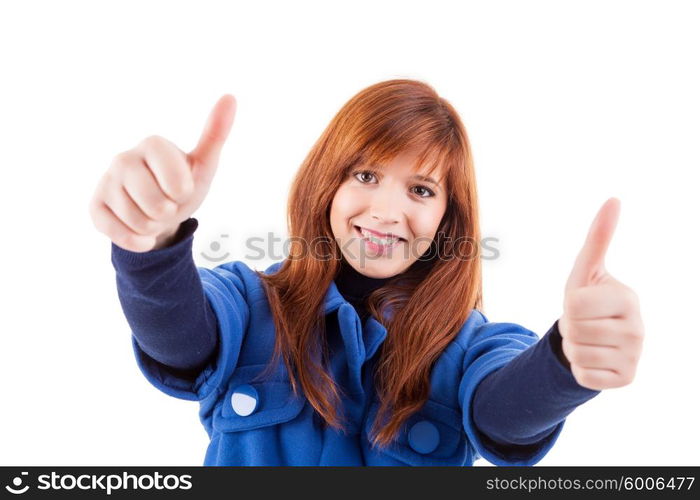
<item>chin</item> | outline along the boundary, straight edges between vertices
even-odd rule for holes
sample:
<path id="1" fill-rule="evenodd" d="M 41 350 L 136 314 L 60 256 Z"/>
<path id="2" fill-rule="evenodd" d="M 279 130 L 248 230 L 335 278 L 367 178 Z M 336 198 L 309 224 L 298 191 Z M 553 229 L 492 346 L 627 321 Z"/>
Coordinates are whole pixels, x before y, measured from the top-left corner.
<path id="1" fill-rule="evenodd" d="M 349 261 L 357 271 L 366 276 L 371 278 L 380 279 L 390 278 L 399 274 L 409 268 L 408 263 L 403 262 L 401 263 L 388 261 L 372 260 L 366 259 L 363 267 L 359 259 L 352 260 L 354 261 Z"/>

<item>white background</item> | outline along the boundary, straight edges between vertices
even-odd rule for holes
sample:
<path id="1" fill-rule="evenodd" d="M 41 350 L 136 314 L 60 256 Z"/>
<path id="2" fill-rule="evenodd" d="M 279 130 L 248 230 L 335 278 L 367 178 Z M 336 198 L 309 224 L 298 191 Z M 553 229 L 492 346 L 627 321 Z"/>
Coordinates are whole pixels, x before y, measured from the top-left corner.
<path id="1" fill-rule="evenodd" d="M 118 301 L 109 240 L 92 226 L 87 205 L 98 180 L 115 155 L 155 133 L 188 150 L 194 146 L 210 109 L 224 92 L 236 95 L 239 110 L 208 197 L 194 216 L 200 221 L 193 248 L 197 266 L 214 267 L 199 255 L 224 233 L 230 235 L 223 250 L 261 270 L 274 260 L 246 261 L 244 238 L 285 231 L 287 193 L 294 172 L 331 118 L 349 98 L 370 84 L 392 78 L 415 78 L 429 83 L 459 110 L 469 133 L 475 157 L 484 237 L 498 238 L 499 259 L 484 262 L 485 311 L 490 321 L 518 322 L 542 336 L 561 313 L 564 283 L 598 208 L 612 195 L 621 199 L 621 216 L 605 262 L 611 274 L 638 292 L 646 329 L 643 357 L 632 385 L 606 391 L 571 413 L 554 449 L 537 465 L 697 465 L 698 379 L 698 185 L 700 121 L 699 23 L 697 3 L 672 1 L 504 2 L 308 2 L 192 2 L 122 0 L 118 2 L 3 2 L 0 7 L 0 106 L 2 261 L 0 464 L 9 465 L 202 465 L 208 438 L 198 419 L 198 404 L 162 395 L 143 378 L 134 360 L 129 329 Z"/>

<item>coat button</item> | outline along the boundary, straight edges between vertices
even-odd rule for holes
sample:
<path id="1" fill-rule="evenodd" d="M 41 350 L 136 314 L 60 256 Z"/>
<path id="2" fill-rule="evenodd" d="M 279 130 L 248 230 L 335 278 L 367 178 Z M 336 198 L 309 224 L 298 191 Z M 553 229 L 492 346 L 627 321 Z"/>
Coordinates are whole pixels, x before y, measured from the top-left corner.
<path id="1" fill-rule="evenodd" d="M 437 429 L 432 423 L 426 420 L 423 420 L 412 426 L 408 435 L 408 440 L 411 447 L 417 452 L 423 454 L 430 453 L 436 449 L 440 441 L 439 431 Z"/>
<path id="2" fill-rule="evenodd" d="M 257 407 L 259 397 L 256 389 L 252 385 L 244 384 L 235 388 L 231 397 L 231 404 L 235 413 L 241 416 L 247 416 L 253 413 Z"/>

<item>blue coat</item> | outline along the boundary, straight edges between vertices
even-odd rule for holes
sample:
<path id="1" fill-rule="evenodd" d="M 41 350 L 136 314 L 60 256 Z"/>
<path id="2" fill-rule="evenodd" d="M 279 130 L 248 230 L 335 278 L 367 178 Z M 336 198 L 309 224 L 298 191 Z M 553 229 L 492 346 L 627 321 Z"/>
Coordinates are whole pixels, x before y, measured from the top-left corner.
<path id="1" fill-rule="evenodd" d="M 484 446 L 471 417 L 470 406 L 477 385 L 491 372 L 503 366 L 539 339 L 535 333 L 515 323 L 490 323 L 481 312 L 474 310 L 455 338 L 442 353 L 432 370 L 430 396 L 423 408 L 409 418 L 392 445 L 384 449 L 372 448 L 367 437 L 379 404 L 366 363 L 374 363 L 378 357 L 374 355 L 386 336 L 386 329 L 371 316 L 362 326 L 354 307 L 344 299 L 333 281 L 325 295 L 325 313 L 338 323 L 342 339 L 331 363 L 333 375 L 348 396 L 343 398 L 343 411 L 349 423 L 346 434 L 320 425 L 320 418 L 303 396 L 294 397 L 285 364 L 280 360 L 275 378 L 263 383 L 252 380 L 264 369 L 273 350 L 275 330 L 268 302 L 259 278 L 244 262 L 232 261 L 211 269 L 198 267 L 206 296 L 217 316 L 220 334 L 218 358 L 194 379 L 185 377 L 152 359 L 140 349 L 134 336 L 132 342 L 138 366 L 148 381 L 169 396 L 200 403 L 199 417 L 211 440 L 205 455 L 204 465 L 272 466 L 287 465 L 374 466 L 378 465 L 443 466 L 465 466 L 482 457 L 495 465 L 534 465 L 549 451 L 562 431 L 564 420 L 535 451 L 531 448 L 519 456 L 504 456 Z M 282 262 L 276 262 L 264 272 L 271 273 L 278 269 Z"/>

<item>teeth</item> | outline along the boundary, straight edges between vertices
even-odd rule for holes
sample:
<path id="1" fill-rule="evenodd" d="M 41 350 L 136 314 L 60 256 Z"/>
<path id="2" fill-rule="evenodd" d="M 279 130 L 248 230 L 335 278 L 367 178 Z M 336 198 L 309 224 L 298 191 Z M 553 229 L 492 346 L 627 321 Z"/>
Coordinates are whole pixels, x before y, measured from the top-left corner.
<path id="1" fill-rule="evenodd" d="M 362 235 L 371 241 L 376 244 L 383 245 L 390 245 L 397 242 L 399 238 L 390 238 L 386 239 L 377 237 L 363 228 L 361 228 Z"/>

